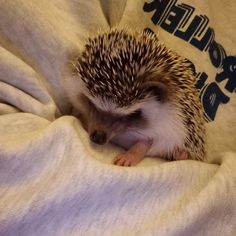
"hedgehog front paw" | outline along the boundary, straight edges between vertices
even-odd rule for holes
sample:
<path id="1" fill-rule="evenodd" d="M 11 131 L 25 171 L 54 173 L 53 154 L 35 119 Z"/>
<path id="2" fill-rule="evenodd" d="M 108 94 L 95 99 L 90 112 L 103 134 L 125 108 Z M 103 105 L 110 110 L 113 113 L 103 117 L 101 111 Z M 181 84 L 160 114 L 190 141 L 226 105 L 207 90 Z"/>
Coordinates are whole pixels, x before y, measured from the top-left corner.
<path id="1" fill-rule="evenodd" d="M 177 148 L 174 152 L 173 155 L 173 159 L 176 160 L 187 160 L 188 158 L 188 152 L 186 150 L 182 150 Z"/>
<path id="2" fill-rule="evenodd" d="M 137 155 L 132 154 L 134 153 L 125 152 L 127 153 L 123 153 L 116 156 L 116 158 L 115 158 L 113 163 L 116 165 L 120 166 L 124 166 L 128 167 L 137 165 L 143 158 L 139 158 L 141 157 Z"/>

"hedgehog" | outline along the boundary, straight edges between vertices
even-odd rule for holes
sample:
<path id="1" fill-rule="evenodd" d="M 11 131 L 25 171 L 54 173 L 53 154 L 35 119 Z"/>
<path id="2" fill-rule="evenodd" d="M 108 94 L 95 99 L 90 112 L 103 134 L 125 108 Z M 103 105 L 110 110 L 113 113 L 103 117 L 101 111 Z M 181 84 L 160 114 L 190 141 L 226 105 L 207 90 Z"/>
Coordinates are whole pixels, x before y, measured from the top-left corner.
<path id="1" fill-rule="evenodd" d="M 196 78 L 188 60 L 182 57 L 164 45 L 156 35 L 145 31 L 141 32 L 124 28 L 113 28 L 89 38 L 82 52 L 75 52 L 67 65 L 66 79 L 64 85 L 66 93 L 73 107 L 75 114 L 81 121 L 88 133 L 91 143 L 98 145 L 104 145 L 109 142 L 122 147 L 124 151 L 115 157 L 113 163 L 119 166 L 135 166 L 146 156 L 163 158 L 167 160 L 183 160 L 190 159 L 203 161 L 205 157 L 205 128 L 203 110 L 198 89 L 196 87 Z"/>

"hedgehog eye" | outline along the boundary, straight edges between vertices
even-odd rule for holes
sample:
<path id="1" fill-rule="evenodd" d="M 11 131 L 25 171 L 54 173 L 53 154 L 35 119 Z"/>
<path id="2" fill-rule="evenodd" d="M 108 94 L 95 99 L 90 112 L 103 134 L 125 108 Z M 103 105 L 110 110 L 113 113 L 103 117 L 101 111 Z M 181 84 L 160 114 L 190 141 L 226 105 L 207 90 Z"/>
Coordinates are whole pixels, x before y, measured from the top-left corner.
<path id="1" fill-rule="evenodd" d="M 130 114 L 126 116 L 126 118 L 128 121 L 132 121 L 141 119 L 142 117 L 142 110 L 140 109 L 138 109 L 136 110 Z"/>

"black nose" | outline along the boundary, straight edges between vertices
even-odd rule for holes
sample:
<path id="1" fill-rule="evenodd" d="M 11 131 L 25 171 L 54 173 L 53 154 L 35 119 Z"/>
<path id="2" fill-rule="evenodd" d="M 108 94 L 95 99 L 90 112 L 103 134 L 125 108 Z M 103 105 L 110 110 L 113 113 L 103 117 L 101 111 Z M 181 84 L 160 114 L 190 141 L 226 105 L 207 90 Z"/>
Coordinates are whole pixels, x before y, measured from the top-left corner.
<path id="1" fill-rule="evenodd" d="M 90 138 L 91 141 L 97 144 L 102 145 L 106 143 L 106 133 L 102 131 L 95 130 L 95 131 L 91 133 Z"/>

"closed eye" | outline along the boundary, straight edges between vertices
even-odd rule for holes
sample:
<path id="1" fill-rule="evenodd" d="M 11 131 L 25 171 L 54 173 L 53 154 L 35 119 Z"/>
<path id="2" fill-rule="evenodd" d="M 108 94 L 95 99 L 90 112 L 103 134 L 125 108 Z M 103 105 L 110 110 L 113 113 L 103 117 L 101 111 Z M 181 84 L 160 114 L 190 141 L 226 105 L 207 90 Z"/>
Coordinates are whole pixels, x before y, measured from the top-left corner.
<path id="1" fill-rule="evenodd" d="M 130 114 L 126 116 L 126 119 L 129 121 L 134 121 L 138 120 L 142 118 L 142 110 L 140 109 L 138 109 L 136 110 Z"/>

